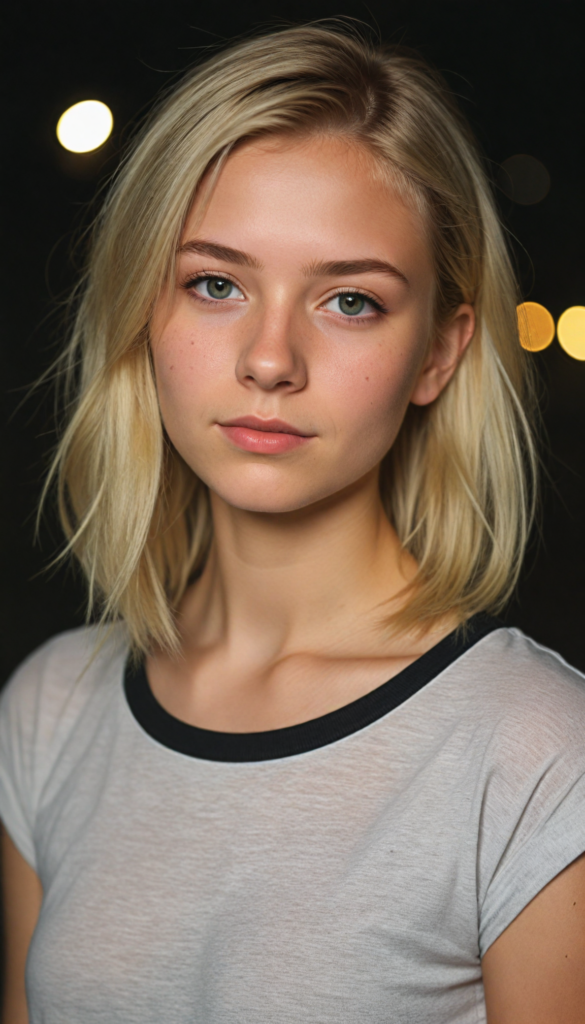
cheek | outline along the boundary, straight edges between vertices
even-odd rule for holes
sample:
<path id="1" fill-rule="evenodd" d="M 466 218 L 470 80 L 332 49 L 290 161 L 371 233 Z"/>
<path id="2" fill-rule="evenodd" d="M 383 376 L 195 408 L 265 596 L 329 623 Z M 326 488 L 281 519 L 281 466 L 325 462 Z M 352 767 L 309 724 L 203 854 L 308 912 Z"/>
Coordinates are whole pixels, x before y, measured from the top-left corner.
<path id="1" fill-rule="evenodd" d="M 225 376 L 226 368 L 226 355 L 223 346 L 202 342 L 200 335 L 191 325 L 187 329 L 180 323 L 170 323 L 152 347 L 159 402 L 167 431 L 171 434 L 171 427 L 187 420 L 191 426 L 204 397 L 208 398 Z"/>
<path id="2" fill-rule="evenodd" d="M 373 350 L 338 367 L 327 383 L 327 392 L 335 407 L 334 416 L 347 441 L 375 459 L 382 458 L 394 441 L 407 409 L 418 371 L 418 346 L 392 347 L 380 342 Z"/>

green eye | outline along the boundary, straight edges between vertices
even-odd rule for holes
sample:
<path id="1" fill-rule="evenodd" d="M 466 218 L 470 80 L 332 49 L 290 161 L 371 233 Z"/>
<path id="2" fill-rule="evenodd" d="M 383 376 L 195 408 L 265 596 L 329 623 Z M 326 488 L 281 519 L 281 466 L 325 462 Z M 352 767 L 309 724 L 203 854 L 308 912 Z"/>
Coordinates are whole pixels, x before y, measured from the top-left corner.
<path id="1" fill-rule="evenodd" d="M 233 289 L 232 283 L 228 280 L 220 278 L 210 278 L 205 283 L 207 292 L 209 296 L 215 299 L 220 299 L 229 297 Z"/>
<path id="2" fill-rule="evenodd" d="M 219 276 L 217 277 L 203 277 L 196 281 L 194 285 L 195 290 L 204 298 L 215 300 L 231 298 L 244 298 L 239 288 L 228 279 Z"/>
<path id="3" fill-rule="evenodd" d="M 364 297 L 360 295 L 348 293 L 348 294 L 337 295 L 337 298 L 339 309 L 344 315 L 355 316 L 363 312 L 366 305 L 366 301 Z"/>
<path id="4" fill-rule="evenodd" d="M 357 292 L 350 292 L 346 293 L 339 293 L 325 303 L 325 308 L 333 312 L 342 314 L 347 317 L 356 317 L 362 314 L 371 314 L 377 309 L 379 309 L 374 301 Z"/>

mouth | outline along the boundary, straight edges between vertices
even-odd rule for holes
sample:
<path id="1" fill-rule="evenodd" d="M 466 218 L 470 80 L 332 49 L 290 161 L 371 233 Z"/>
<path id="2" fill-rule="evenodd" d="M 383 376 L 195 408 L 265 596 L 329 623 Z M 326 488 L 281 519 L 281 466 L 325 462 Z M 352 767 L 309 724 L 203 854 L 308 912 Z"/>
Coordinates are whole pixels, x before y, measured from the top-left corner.
<path id="1" fill-rule="evenodd" d="M 219 425 L 226 428 L 235 428 L 240 427 L 262 432 L 296 435 L 300 437 L 309 437 L 314 435 L 308 434 L 291 425 L 277 418 L 268 419 L 264 419 L 254 416 L 245 416 L 230 420 Z"/>
<path id="2" fill-rule="evenodd" d="M 304 433 L 296 427 L 277 418 L 265 419 L 255 416 L 240 417 L 218 424 L 221 433 L 234 445 L 240 450 L 262 455 L 273 455 L 282 454 L 293 450 L 309 442 L 316 435 Z"/>

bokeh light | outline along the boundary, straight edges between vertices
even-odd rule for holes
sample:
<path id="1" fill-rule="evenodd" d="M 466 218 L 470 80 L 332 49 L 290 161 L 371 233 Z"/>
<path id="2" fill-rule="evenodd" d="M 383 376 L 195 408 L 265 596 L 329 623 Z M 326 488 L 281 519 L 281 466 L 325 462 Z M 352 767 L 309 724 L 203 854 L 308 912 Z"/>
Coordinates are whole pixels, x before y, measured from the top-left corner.
<path id="1" fill-rule="evenodd" d="M 522 347 L 527 350 L 533 352 L 541 351 L 550 345 L 554 338 L 555 332 L 555 324 L 552 315 L 545 307 L 538 303 L 529 301 L 520 304 L 517 308 L 519 337 Z"/>
<path id="2" fill-rule="evenodd" d="M 108 106 L 98 100 L 87 100 L 75 104 L 64 112 L 58 122 L 56 129 L 57 138 L 64 148 L 75 153 L 85 153 L 96 149 L 104 143 L 110 135 L 113 127 L 113 116 Z"/>
<path id="3" fill-rule="evenodd" d="M 585 306 L 574 306 L 567 309 L 560 317 L 557 326 L 557 335 L 562 348 L 572 357 L 578 360 L 585 360 Z"/>
<path id="4" fill-rule="evenodd" d="M 540 202 L 547 194 L 550 188 L 550 176 L 546 167 L 537 159 L 527 154 L 517 154 L 504 161 L 498 173 L 498 181 L 505 194 L 514 201 L 523 205 L 530 205 Z"/>

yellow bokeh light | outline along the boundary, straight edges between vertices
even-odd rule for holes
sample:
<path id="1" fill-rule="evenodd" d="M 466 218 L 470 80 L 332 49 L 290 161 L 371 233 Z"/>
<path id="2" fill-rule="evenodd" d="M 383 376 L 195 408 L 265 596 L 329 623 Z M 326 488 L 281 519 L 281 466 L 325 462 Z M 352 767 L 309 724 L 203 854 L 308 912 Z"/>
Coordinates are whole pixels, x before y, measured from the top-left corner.
<path id="1" fill-rule="evenodd" d="M 519 336 L 522 347 L 527 350 L 533 352 L 541 351 L 550 345 L 555 335 L 555 326 L 553 317 L 547 309 L 538 303 L 529 301 L 521 304 L 517 307 Z"/>
<path id="2" fill-rule="evenodd" d="M 90 152 L 103 144 L 111 133 L 113 126 L 113 116 L 108 106 L 98 100 L 87 100 L 75 104 L 63 113 L 58 122 L 56 129 L 57 138 L 63 147 L 71 152 L 80 153 Z"/>
<path id="3" fill-rule="evenodd" d="M 572 357 L 578 360 L 585 360 L 585 306 L 573 306 L 566 310 L 559 319 L 557 326 L 557 335 L 562 348 Z"/>

